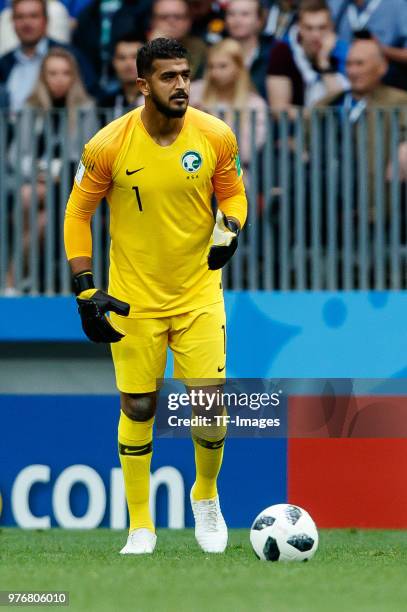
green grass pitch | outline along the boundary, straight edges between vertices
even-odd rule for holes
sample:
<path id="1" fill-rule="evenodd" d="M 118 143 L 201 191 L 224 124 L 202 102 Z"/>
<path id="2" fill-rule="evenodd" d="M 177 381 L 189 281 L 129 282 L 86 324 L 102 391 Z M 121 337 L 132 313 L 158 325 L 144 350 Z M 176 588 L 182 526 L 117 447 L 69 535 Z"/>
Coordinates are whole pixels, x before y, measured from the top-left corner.
<path id="1" fill-rule="evenodd" d="M 407 531 L 321 530 L 320 547 L 314 559 L 308 563 L 289 564 L 261 562 L 254 557 L 248 539 L 248 530 L 231 530 L 228 551 L 222 555 L 209 555 L 200 551 L 195 542 L 192 530 L 159 530 L 157 548 L 153 556 L 123 557 L 118 554 L 127 534 L 103 529 L 83 532 L 53 529 L 48 531 L 27 531 L 3 528 L 0 532 L 0 590 L 69 590 L 71 605 L 59 609 L 80 612 L 94 611 L 181 612 L 257 612 L 261 611 L 282 612 L 343 612 L 354 611 L 400 612 L 407 610 Z M 34 606 L 36 610 L 49 609 L 42 606 Z"/>

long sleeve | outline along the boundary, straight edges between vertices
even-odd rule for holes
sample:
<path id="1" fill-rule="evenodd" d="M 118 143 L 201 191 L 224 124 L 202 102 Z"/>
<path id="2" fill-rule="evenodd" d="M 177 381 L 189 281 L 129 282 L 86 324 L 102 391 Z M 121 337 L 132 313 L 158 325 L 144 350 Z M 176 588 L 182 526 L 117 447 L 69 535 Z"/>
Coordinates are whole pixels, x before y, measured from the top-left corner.
<path id="1" fill-rule="evenodd" d="M 227 132 L 223 135 L 221 144 L 218 155 L 218 159 L 215 173 L 212 181 L 219 208 L 227 216 L 235 217 L 243 228 L 247 215 L 247 202 L 244 185 L 242 177 L 242 172 L 236 138 L 230 128 L 227 128 Z"/>
<path id="2" fill-rule="evenodd" d="M 92 257 L 91 219 L 101 200 L 109 190 L 112 179 L 111 163 L 106 145 L 104 149 L 99 137 L 95 137 L 86 145 L 76 174 L 72 191 L 66 207 L 64 227 L 64 235 L 65 247 L 68 260 L 81 256 Z"/>

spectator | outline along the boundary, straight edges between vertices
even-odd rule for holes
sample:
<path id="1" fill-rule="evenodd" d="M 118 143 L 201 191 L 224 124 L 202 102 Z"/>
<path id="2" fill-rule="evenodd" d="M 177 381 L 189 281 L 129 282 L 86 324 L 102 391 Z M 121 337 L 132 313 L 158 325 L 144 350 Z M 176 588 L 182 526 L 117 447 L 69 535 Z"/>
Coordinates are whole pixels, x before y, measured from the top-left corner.
<path id="1" fill-rule="evenodd" d="M 272 36 L 278 39 L 285 39 L 292 25 L 296 22 L 297 18 L 298 6 L 299 0 L 275 0 L 271 5 L 268 14 L 264 31 L 265 36 L 266 35 Z"/>
<path id="2" fill-rule="evenodd" d="M 20 110 L 31 93 L 38 77 L 41 63 L 48 51 L 54 46 L 58 46 L 57 42 L 46 36 L 47 22 L 47 5 L 45 0 L 13 0 L 13 21 L 16 33 L 20 43 L 18 47 L 0 58 L 0 84 L 4 83 L 9 97 L 10 109 L 15 110 Z M 94 90 L 95 84 L 94 76 L 86 59 L 69 47 L 65 46 L 66 50 L 72 50 L 81 68 L 82 76 L 89 91 Z"/>
<path id="3" fill-rule="evenodd" d="M 269 62 L 267 82 L 267 89 L 270 106 L 277 112 L 289 109 L 293 106 L 303 106 L 310 107 L 326 95 L 343 90 L 347 83 L 345 76 L 345 64 L 348 47 L 343 41 L 337 39 L 334 31 L 330 13 L 324 0 L 304 0 L 300 6 L 298 28 L 294 25 L 290 31 L 288 43 L 279 42 L 272 48 Z"/>
<path id="4" fill-rule="evenodd" d="M 147 29 L 151 5 L 151 0 L 102 0 L 92 0 L 81 12 L 77 19 L 77 26 L 73 33 L 73 43 L 89 60 L 96 74 L 101 89 L 109 89 L 114 83 L 111 64 L 112 52 L 115 41 L 130 33 L 143 36 Z"/>
<path id="5" fill-rule="evenodd" d="M 11 159 L 16 156 L 16 150 L 22 151 L 21 167 L 24 183 L 21 189 L 21 197 L 23 213 L 23 259 L 27 269 L 31 237 L 30 210 L 33 203 L 32 174 L 36 176 L 36 197 L 38 204 L 36 232 L 41 246 L 43 242 L 47 220 L 45 205 L 46 188 L 51 186 L 46 176 L 50 176 L 53 189 L 59 190 L 64 156 L 68 164 L 68 183 L 71 182 L 84 141 L 88 140 L 97 128 L 94 122 L 93 101 L 86 93 L 80 77 L 78 67 L 73 55 L 63 48 L 53 47 L 43 59 L 38 80 L 23 112 L 21 125 L 20 146 L 14 143 L 11 154 Z M 11 265 L 8 272 L 7 284 L 9 288 L 14 286 L 13 266 Z M 67 139 L 62 110 L 67 112 Z M 58 201 L 57 195 L 54 191 L 52 201 Z M 55 111 L 50 115 L 46 116 L 50 111 Z"/>
<path id="6" fill-rule="evenodd" d="M 229 36 L 239 42 L 242 48 L 246 67 L 250 71 L 250 76 L 252 81 L 263 98 L 267 99 L 266 86 L 266 80 L 268 63 L 270 52 L 274 42 L 272 37 L 261 35 L 264 23 L 264 11 L 260 0 L 235 0 L 229 3 L 226 13 L 226 18 L 225 23 Z"/>
<path id="7" fill-rule="evenodd" d="M 196 36 L 209 45 L 222 41 L 222 33 L 224 30 L 224 11 L 221 5 L 225 3 L 209 0 L 188 0 L 189 9 L 192 21 L 191 35 Z"/>
<path id="8" fill-rule="evenodd" d="M 206 62 L 207 48 L 206 44 L 199 38 L 190 34 L 192 21 L 187 0 L 155 0 L 153 4 L 152 11 L 150 39 L 161 37 L 174 38 L 181 42 L 188 51 L 192 79 L 201 77 Z"/>
<path id="9" fill-rule="evenodd" d="M 261 149 L 265 141 L 266 135 L 267 105 L 261 96 L 256 92 L 244 63 L 244 55 L 238 42 L 231 39 L 225 39 L 209 49 L 207 66 L 203 80 L 196 81 L 191 84 L 190 100 L 191 105 L 216 115 L 221 116 L 231 127 L 235 129 L 239 137 L 240 156 L 243 167 L 248 169 L 252 155 L 251 144 L 252 125 L 251 120 L 251 111 L 255 111 L 256 115 L 255 145 L 257 150 Z M 240 117 L 239 124 L 235 126 L 235 111 L 239 111 Z"/>
<path id="10" fill-rule="evenodd" d="M 350 84 L 350 89 L 329 96 L 321 100 L 317 106 L 323 107 L 328 106 L 341 107 L 349 110 L 352 123 L 357 124 L 363 112 L 367 112 L 368 125 L 367 130 L 369 170 L 369 176 L 372 183 L 375 172 L 376 130 L 375 117 L 371 110 L 375 108 L 391 109 L 407 106 L 407 93 L 398 89 L 383 84 L 382 80 L 389 66 L 380 46 L 375 40 L 356 40 L 350 50 L 347 62 L 347 71 Z M 407 180 L 406 148 L 407 127 L 405 119 L 400 121 L 399 134 L 399 159 L 400 177 L 403 181 Z M 384 141 L 384 158 L 388 163 L 390 159 L 391 134 L 389 113 L 385 113 Z M 391 177 L 392 171 L 390 164 L 387 166 L 387 178 Z"/>
<path id="11" fill-rule="evenodd" d="M 405 241 L 405 221 L 404 206 L 400 201 L 399 218 L 394 220 L 391 214 L 393 197 L 399 191 L 401 200 L 405 199 L 407 174 L 406 116 L 395 114 L 396 125 L 391 120 L 389 111 L 407 105 L 407 93 L 383 84 L 382 79 L 389 67 L 380 47 L 374 40 L 356 40 L 350 50 L 347 63 L 350 88 L 342 93 L 329 96 L 318 103 L 318 107 L 333 107 L 338 109 L 335 122 L 337 134 L 336 159 L 330 159 L 330 167 L 336 167 L 337 176 L 341 176 L 345 162 L 351 170 L 349 175 L 350 181 L 345 187 L 351 190 L 350 218 L 352 225 L 352 241 L 362 249 L 366 249 L 366 263 L 371 284 L 375 282 L 375 267 L 373 263 L 378 231 L 384 236 L 392 235 L 393 227 L 400 227 L 399 240 Z M 343 151 L 343 109 L 351 123 L 350 148 Z M 349 227 L 338 223 L 337 245 L 345 245 L 349 235 Z M 344 191 L 338 189 L 336 211 L 337 219 L 344 219 Z M 391 266 L 387 249 L 383 251 L 383 274 L 390 274 Z M 321 160 L 326 154 L 326 129 L 321 129 Z M 398 164 L 397 189 L 393 191 L 392 180 L 394 167 L 393 160 Z M 364 273 L 358 257 L 354 262 L 354 274 Z M 381 110 L 381 137 L 379 141 L 377 110 Z M 322 194 L 328 183 L 322 175 L 321 180 Z M 383 162 L 378 167 L 376 156 L 378 149 Z M 393 139 L 395 135 L 398 152 L 393 153 Z M 321 127 L 325 125 L 322 116 Z M 380 196 L 380 215 L 378 209 Z M 328 199 L 322 195 L 324 202 Z"/>
<path id="12" fill-rule="evenodd" d="M 47 36 L 61 43 L 69 43 L 71 36 L 70 20 L 68 12 L 64 5 L 58 0 L 47 0 L 47 11 L 48 17 L 47 32 Z M 18 46 L 19 42 L 13 26 L 12 7 L 7 7 L 0 13 L 0 56 L 1 56 Z"/>
<path id="13" fill-rule="evenodd" d="M 114 109 L 114 116 L 117 117 L 121 115 L 126 111 L 137 105 L 137 102 L 144 103 L 141 99 L 137 84 L 137 71 L 136 62 L 137 52 L 143 43 L 138 37 L 129 35 L 120 39 L 115 43 L 114 52 L 112 63 L 118 82 L 118 87 L 110 93 L 103 95 L 99 100 L 99 106 L 102 108 L 109 108 Z"/>
<path id="14" fill-rule="evenodd" d="M 350 43 L 358 31 L 367 31 L 380 42 L 384 56 L 390 64 L 390 71 L 386 79 L 389 84 L 407 89 L 407 0 L 328 0 L 331 9 L 336 30 L 340 38 Z"/>

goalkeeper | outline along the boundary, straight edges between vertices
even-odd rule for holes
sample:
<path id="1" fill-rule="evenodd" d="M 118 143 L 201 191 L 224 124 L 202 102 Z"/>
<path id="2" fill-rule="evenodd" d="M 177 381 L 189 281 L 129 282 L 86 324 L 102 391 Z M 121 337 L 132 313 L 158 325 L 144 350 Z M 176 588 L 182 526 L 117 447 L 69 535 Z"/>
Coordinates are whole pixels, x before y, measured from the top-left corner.
<path id="1" fill-rule="evenodd" d="M 146 103 L 104 127 L 85 146 L 67 206 L 64 227 L 66 252 L 73 274 L 74 286 L 84 331 L 92 341 L 110 343 L 121 402 L 118 441 L 130 519 L 130 532 L 122 554 L 152 553 L 156 543 L 155 529 L 149 510 L 149 487 L 153 424 L 156 407 L 157 379 L 163 378 L 168 345 L 174 353 L 174 376 L 183 379 L 216 379 L 225 376 L 226 341 L 221 269 L 236 251 L 239 232 L 246 218 L 247 206 L 235 136 L 225 122 L 188 106 L 190 71 L 184 47 L 175 40 L 159 38 L 141 47 L 137 57 L 138 83 Z M 225 428 L 210 426 L 192 431 L 195 450 L 196 478 L 191 494 L 196 539 L 205 552 L 223 552 L 227 543 L 227 530 L 220 508 L 216 483 L 222 460 Z M 109 285 L 108 292 L 95 287 L 92 272 L 91 218 L 103 197 L 109 202 L 111 239 Z M 218 209 L 215 222 L 211 205 L 213 192 L 217 197 Z"/>

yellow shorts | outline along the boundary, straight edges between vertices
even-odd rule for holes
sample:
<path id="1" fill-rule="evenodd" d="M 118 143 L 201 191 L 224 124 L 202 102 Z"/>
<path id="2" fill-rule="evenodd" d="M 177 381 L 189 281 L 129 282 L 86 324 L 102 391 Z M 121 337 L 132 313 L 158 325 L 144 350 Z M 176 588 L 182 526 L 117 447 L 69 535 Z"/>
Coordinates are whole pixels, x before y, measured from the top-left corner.
<path id="1" fill-rule="evenodd" d="M 121 317 L 111 312 L 111 321 L 123 330 L 126 335 L 121 341 L 111 344 L 117 386 L 120 391 L 127 393 L 146 393 L 157 390 L 157 379 L 163 379 L 166 364 L 167 346 L 172 350 L 174 358 L 174 377 L 185 381 L 193 379 L 210 379 L 215 382 L 224 380 L 226 360 L 226 323 L 224 305 L 223 301 L 182 314 L 163 318 L 140 319 Z M 195 383 L 190 386 L 200 386 Z"/>

